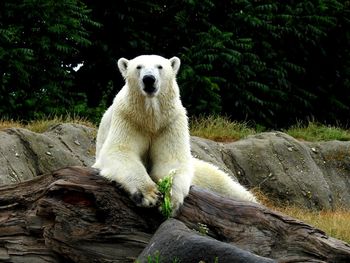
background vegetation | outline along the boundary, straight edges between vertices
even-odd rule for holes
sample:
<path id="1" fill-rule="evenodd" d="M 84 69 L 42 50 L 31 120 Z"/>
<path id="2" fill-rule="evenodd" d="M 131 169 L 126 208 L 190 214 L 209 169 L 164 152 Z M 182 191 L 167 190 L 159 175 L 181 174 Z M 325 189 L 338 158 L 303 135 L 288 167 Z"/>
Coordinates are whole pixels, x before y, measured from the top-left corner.
<path id="1" fill-rule="evenodd" d="M 117 69 L 116 62 L 119 57 L 132 58 L 138 54 L 153 53 L 169 57 L 176 55 L 183 61 L 178 79 L 184 104 L 192 116 L 215 114 L 227 115 L 231 120 L 246 121 L 259 127 L 280 128 L 309 120 L 347 126 L 350 106 L 350 1 L 324 0 L 279 1 L 261 0 L 189 0 L 177 1 L 163 0 L 159 1 L 139 0 L 98 1 L 86 0 L 3 0 L 0 4 L 0 111 L 2 118 L 30 120 L 51 114 L 74 113 L 96 122 L 122 85 L 123 81 Z M 75 66 L 83 64 L 78 70 Z"/>

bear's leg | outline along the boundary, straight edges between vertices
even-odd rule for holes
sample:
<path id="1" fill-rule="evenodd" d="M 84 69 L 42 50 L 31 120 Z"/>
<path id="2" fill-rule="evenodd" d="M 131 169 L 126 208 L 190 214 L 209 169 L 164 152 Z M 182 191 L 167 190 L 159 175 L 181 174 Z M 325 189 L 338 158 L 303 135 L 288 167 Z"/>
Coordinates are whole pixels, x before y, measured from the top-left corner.
<path id="1" fill-rule="evenodd" d="M 157 182 L 161 179 L 170 174 L 174 175 L 173 176 L 172 193 L 171 197 L 173 212 L 175 213 L 182 203 L 189 191 L 193 175 L 193 170 L 192 157 L 190 152 L 189 139 L 186 138 L 186 133 L 182 138 L 180 134 L 171 134 L 175 130 L 170 128 L 166 131 L 154 141 L 151 147 L 151 156 L 152 168 L 150 174 L 153 180 Z"/>
<path id="2" fill-rule="evenodd" d="M 113 104 L 107 111 L 101 121 L 98 138 L 101 144 L 98 155 L 96 157 L 96 161 L 93 167 L 100 170 L 100 175 L 117 182 L 128 192 L 137 205 L 148 207 L 157 205 L 161 195 L 156 184 L 152 180 L 148 174 L 142 161 L 142 157 L 147 150 L 149 143 L 147 139 L 137 130 L 130 124 L 130 121 L 124 118 L 113 111 Z"/>
<path id="3" fill-rule="evenodd" d="M 100 154 L 104 157 L 98 160 L 93 167 L 100 169 L 100 175 L 110 180 L 116 181 L 119 184 L 129 193 L 132 200 L 139 206 L 150 207 L 158 205 L 159 201 L 161 195 L 156 184 L 151 179 L 141 161 L 134 156 L 123 153 L 116 153 L 107 156 Z"/>
<path id="4" fill-rule="evenodd" d="M 212 191 L 220 194 L 225 197 L 229 197 L 235 199 L 245 201 L 257 202 L 257 201 L 253 194 L 238 182 L 234 181 L 228 174 L 224 172 L 214 165 L 196 158 L 193 158 L 194 166 L 194 175 L 193 179 L 192 184 L 208 189 Z"/>
<path id="5" fill-rule="evenodd" d="M 173 163 L 163 163 L 159 165 L 154 166 L 151 173 L 153 180 L 158 182 L 161 179 L 170 174 L 172 175 L 173 179 L 171 194 L 171 201 L 174 214 L 182 204 L 185 197 L 188 195 L 191 183 L 192 173 L 193 175 L 193 170 L 190 166 L 185 163 L 178 164 L 177 166 L 175 162 Z"/>

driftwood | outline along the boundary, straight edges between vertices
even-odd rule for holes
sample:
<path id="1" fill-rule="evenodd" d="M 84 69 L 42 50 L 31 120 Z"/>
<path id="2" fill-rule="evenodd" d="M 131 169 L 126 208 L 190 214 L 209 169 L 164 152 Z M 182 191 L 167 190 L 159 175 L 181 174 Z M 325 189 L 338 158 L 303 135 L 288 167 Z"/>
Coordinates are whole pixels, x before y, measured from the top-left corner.
<path id="1" fill-rule="evenodd" d="M 164 220 L 156 208 L 148 209 L 135 206 L 124 191 L 115 184 L 104 179 L 93 169 L 80 167 L 68 167 L 20 184 L 0 187 L 0 262 L 133 262 L 147 245 L 157 229 Z M 193 187 L 183 206 L 176 217 L 190 229 L 208 228 L 207 235 L 255 254 L 281 262 L 350 262 L 350 246 L 343 242 L 327 236 L 325 233 L 302 222 L 255 204 L 226 199 L 204 190 Z"/>

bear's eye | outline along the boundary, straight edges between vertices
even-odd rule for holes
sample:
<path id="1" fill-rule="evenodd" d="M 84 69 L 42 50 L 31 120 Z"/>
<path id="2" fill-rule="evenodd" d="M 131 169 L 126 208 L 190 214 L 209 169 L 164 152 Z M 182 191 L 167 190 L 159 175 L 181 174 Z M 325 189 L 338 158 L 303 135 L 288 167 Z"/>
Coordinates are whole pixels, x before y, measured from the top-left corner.
<path id="1" fill-rule="evenodd" d="M 160 65 L 157 66 L 158 69 L 162 69 L 163 67 Z"/>
<path id="2" fill-rule="evenodd" d="M 140 66 L 139 64 L 136 68 L 137 70 L 138 68 L 138 70 L 142 68 L 141 64 Z"/>

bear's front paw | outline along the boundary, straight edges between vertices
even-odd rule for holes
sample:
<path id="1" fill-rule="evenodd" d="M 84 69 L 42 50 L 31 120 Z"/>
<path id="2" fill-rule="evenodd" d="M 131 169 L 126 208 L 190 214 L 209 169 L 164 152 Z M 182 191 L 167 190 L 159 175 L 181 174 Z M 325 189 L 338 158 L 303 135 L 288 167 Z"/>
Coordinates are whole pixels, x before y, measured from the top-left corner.
<path id="1" fill-rule="evenodd" d="M 172 205 L 172 216 L 175 216 L 182 204 L 183 204 L 184 200 L 184 196 L 181 194 L 174 194 L 172 197 L 171 203 Z"/>
<path id="2" fill-rule="evenodd" d="M 158 190 L 157 186 L 151 186 L 147 188 L 146 191 L 141 191 L 139 190 L 134 193 L 131 195 L 131 199 L 134 201 L 137 206 L 147 207 L 151 207 L 158 206 L 160 203 L 162 195 Z"/>

